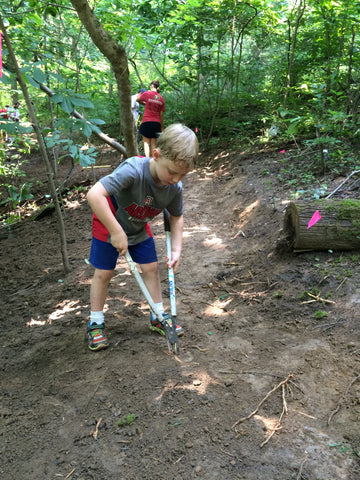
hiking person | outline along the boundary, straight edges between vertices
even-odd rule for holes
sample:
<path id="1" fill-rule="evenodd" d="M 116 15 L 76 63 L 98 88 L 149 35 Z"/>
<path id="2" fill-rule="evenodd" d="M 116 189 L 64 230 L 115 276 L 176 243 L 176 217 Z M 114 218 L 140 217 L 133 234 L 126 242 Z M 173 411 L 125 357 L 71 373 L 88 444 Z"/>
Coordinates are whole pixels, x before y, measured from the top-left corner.
<path id="1" fill-rule="evenodd" d="M 137 101 L 137 98 L 139 94 L 146 92 L 146 89 L 142 88 L 135 94 L 131 96 L 131 108 L 134 119 L 135 126 L 137 127 L 138 122 L 140 115 L 140 105 Z"/>
<path id="2" fill-rule="evenodd" d="M 14 107 L 9 108 L 7 113 L 10 119 L 16 122 L 19 122 L 20 120 L 20 114 L 19 110 L 20 104 L 19 102 L 15 102 L 13 106 Z"/>
<path id="3" fill-rule="evenodd" d="M 167 257 L 168 267 L 177 269 L 182 248 L 183 220 L 182 195 L 182 185 L 181 180 L 193 167 L 198 154 L 198 141 L 193 131 L 181 124 L 174 124 L 167 127 L 157 140 L 152 157 L 133 157 L 124 161 L 109 175 L 99 180 L 88 192 L 87 199 L 93 211 L 92 241 L 89 261 L 95 269 L 90 290 L 90 321 L 87 328 L 89 350 L 99 350 L 108 347 L 108 340 L 106 336 L 103 308 L 106 300 L 108 285 L 113 276 L 119 254 L 124 256 L 128 249 L 133 260 L 140 265 L 144 282 L 156 306 L 166 320 L 172 322 L 164 310 L 161 291 L 158 262 L 153 236 L 148 222 L 166 208 L 170 215 L 172 253 L 170 262 Z M 150 317 L 150 329 L 164 335 L 164 328 L 152 311 Z M 178 335 L 183 334 L 183 328 L 177 324 L 176 329 Z"/>
<path id="4" fill-rule="evenodd" d="M 163 120 L 165 109 L 165 101 L 160 94 L 160 88 L 159 81 L 156 80 L 151 83 L 149 91 L 146 91 L 137 95 L 137 101 L 145 106 L 144 114 L 142 120 L 139 131 L 143 138 L 144 152 L 146 157 L 151 157 L 153 153 L 152 152 L 156 145 L 156 140 L 163 129 Z"/>
<path id="5" fill-rule="evenodd" d="M 4 105 L 6 106 L 1 109 L 0 110 L 0 116 L 2 120 L 8 120 L 9 118 L 8 112 L 9 106 L 10 105 Z M 9 142 L 9 139 L 8 134 L 6 130 L 1 130 L 1 136 L 5 142 Z"/>
<path id="6" fill-rule="evenodd" d="M 9 107 L 7 112 L 9 119 L 15 122 L 19 122 L 20 120 L 20 114 L 19 110 L 20 104 L 19 102 L 15 102 L 13 106 L 14 107 Z M 15 137 L 9 137 L 9 142 L 12 143 L 15 139 Z M 17 128 L 16 126 L 16 130 L 17 132 Z"/>

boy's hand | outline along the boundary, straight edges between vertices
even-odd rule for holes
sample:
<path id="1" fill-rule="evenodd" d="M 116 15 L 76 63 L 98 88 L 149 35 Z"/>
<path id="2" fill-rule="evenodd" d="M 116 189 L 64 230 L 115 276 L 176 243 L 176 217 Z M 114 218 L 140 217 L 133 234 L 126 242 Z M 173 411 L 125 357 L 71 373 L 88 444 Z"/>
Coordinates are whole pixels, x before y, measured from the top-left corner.
<path id="1" fill-rule="evenodd" d="M 168 257 L 166 257 L 166 265 L 168 269 L 173 268 L 174 270 L 174 272 L 176 272 L 179 264 L 180 257 L 180 253 L 176 252 L 172 252 L 171 255 L 171 260 L 170 262 Z"/>
<path id="2" fill-rule="evenodd" d="M 125 255 L 126 252 L 128 248 L 128 241 L 127 236 L 123 230 L 122 229 L 115 232 L 116 233 L 111 233 L 111 244 L 112 244 L 114 248 L 116 248 L 120 255 Z"/>

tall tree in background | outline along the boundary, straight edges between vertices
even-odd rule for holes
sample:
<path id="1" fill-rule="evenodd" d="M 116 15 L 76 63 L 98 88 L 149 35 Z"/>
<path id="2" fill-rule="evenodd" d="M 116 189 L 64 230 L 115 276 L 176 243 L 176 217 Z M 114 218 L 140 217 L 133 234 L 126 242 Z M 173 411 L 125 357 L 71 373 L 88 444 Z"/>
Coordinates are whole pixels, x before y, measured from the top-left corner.
<path id="1" fill-rule="evenodd" d="M 80 20 L 90 35 L 94 43 L 109 61 L 112 67 L 117 82 L 120 113 L 120 122 L 124 136 L 127 155 L 129 157 L 137 154 L 137 148 L 135 140 L 135 133 L 131 108 L 131 85 L 129 75 L 128 61 L 125 47 L 114 40 L 110 35 L 107 30 L 103 27 L 86 0 L 70 0 L 76 10 Z"/>

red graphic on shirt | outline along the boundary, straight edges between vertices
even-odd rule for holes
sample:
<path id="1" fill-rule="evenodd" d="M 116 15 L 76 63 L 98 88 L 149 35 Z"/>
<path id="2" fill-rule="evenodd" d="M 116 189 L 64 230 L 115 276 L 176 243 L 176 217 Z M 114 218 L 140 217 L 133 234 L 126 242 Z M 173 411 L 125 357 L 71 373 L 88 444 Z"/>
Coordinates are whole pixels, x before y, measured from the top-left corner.
<path id="1" fill-rule="evenodd" d="M 107 242 L 109 237 L 109 232 L 106 228 L 100 221 L 94 213 L 93 216 L 93 228 L 92 233 L 95 238 L 102 241 Z M 148 207 L 138 207 L 141 209 L 145 210 L 149 213 L 150 209 L 153 215 L 149 216 L 154 216 L 161 212 L 162 210 Z M 116 211 L 110 197 L 108 197 L 107 200 L 112 212 L 115 216 Z M 145 229 L 149 237 L 153 237 L 152 236 L 150 225 L 146 222 Z M 134 204 L 130 207 L 138 216 L 140 214 L 140 210 L 137 210 L 138 205 Z M 136 218 L 141 218 L 139 217 L 133 217 Z M 134 216 L 130 214 L 132 217 Z"/>
<path id="2" fill-rule="evenodd" d="M 125 209 L 128 214 L 133 218 L 140 219 L 138 220 L 143 220 L 149 217 L 154 217 L 159 214 L 163 210 L 146 205 L 142 206 L 138 205 L 134 203 Z"/>

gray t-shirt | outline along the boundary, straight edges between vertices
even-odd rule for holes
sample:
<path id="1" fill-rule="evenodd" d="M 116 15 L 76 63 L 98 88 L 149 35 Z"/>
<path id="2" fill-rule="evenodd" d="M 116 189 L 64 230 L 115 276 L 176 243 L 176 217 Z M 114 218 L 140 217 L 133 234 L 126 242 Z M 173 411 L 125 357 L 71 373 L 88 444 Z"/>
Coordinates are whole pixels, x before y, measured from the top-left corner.
<path id="1" fill-rule="evenodd" d="M 182 183 L 180 182 L 174 185 L 166 186 L 160 186 L 156 185 L 151 175 L 149 163 L 150 159 L 146 157 L 133 157 L 126 160 L 122 163 L 109 175 L 99 180 L 112 198 L 116 212 L 115 216 L 127 235 L 129 245 L 135 245 L 149 238 L 149 235 L 146 228 L 147 223 L 166 208 L 172 216 L 181 216 L 183 212 L 182 195 Z"/>

